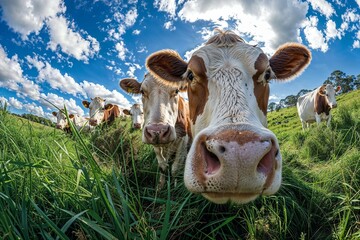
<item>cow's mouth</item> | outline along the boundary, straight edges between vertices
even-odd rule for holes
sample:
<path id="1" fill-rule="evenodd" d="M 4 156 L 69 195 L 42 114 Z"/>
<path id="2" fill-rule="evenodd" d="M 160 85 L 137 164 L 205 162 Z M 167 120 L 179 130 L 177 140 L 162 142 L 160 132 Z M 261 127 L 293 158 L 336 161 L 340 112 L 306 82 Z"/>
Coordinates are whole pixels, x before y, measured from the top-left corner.
<path id="1" fill-rule="evenodd" d="M 262 194 L 260 193 L 241 193 L 223 192 L 205 192 L 207 193 L 202 193 L 203 196 L 209 200 L 215 203 L 219 204 L 223 204 L 229 202 L 231 202 L 240 204 L 244 204 L 250 202 L 254 200 L 259 196 Z"/>

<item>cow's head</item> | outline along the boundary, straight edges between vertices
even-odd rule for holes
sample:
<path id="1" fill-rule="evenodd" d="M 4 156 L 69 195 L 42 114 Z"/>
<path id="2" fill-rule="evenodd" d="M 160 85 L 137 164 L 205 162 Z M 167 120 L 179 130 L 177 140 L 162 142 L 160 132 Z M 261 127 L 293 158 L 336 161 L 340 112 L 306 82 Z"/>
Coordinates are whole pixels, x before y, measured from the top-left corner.
<path id="1" fill-rule="evenodd" d="M 123 113 L 126 115 L 130 115 L 131 117 L 132 123 L 132 127 L 135 129 L 142 129 L 142 127 L 144 120 L 143 116 L 143 112 L 142 108 L 140 104 L 133 104 L 130 110 L 126 109 L 123 110 Z"/>
<path id="2" fill-rule="evenodd" d="M 111 104 L 106 104 L 105 106 L 105 101 L 107 100 L 100 98 L 102 97 L 94 97 L 96 98 L 91 98 L 91 102 L 86 101 L 82 101 L 82 103 L 85 108 L 89 108 L 89 112 L 90 118 L 89 123 L 91 126 L 95 126 L 102 123 L 104 116 L 104 112 L 105 110 L 109 110 L 114 106 Z"/>
<path id="3" fill-rule="evenodd" d="M 68 126 L 68 121 L 65 114 L 64 115 L 64 110 L 62 109 L 57 112 L 52 112 L 52 115 L 56 117 L 57 121 L 56 122 L 56 128 L 59 129 L 63 129 Z"/>
<path id="4" fill-rule="evenodd" d="M 183 61 L 176 52 L 169 50 L 162 50 L 149 56 L 146 63 L 147 67 L 152 74 L 163 80 L 164 84 L 170 85 L 181 82 L 187 82 L 190 111 L 190 117 L 192 124 L 193 143 L 187 156 L 184 177 L 186 187 L 192 192 L 201 193 L 210 200 L 217 203 L 224 203 L 230 201 L 238 203 L 244 203 L 254 200 L 257 196 L 274 194 L 279 189 L 281 182 L 282 159 L 277 138 L 267 127 L 266 117 L 269 94 L 269 81 L 273 79 L 280 81 L 290 80 L 300 74 L 307 66 L 311 59 L 311 53 L 302 45 L 295 43 L 289 43 L 280 47 L 269 60 L 260 48 L 245 43 L 241 38 L 230 31 L 226 31 L 218 34 L 209 39 L 206 45 L 194 52 L 189 62 Z"/>
<path id="5" fill-rule="evenodd" d="M 336 87 L 336 89 L 330 84 L 325 84 L 321 86 L 318 92 L 320 95 L 325 97 L 326 101 L 330 107 L 331 108 L 336 108 L 337 106 L 337 104 L 335 96 L 336 92 L 340 91 L 341 89 L 341 87 L 339 86 Z"/>
<path id="6" fill-rule="evenodd" d="M 124 79 L 120 81 L 120 87 L 127 92 L 131 94 L 141 94 L 144 114 L 144 120 L 142 136 L 142 142 L 156 145 L 161 144 L 165 144 L 175 140 L 177 137 L 175 127 L 177 121 L 178 115 L 179 91 L 186 91 L 186 86 L 183 87 L 175 85 L 165 85 L 150 74 L 146 74 L 142 83 L 139 82 L 135 79 Z"/>

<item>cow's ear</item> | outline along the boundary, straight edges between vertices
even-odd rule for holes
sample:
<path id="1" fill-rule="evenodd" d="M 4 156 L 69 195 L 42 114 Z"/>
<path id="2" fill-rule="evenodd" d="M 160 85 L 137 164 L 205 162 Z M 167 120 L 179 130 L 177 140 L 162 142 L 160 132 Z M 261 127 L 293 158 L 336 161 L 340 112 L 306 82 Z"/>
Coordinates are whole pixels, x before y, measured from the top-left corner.
<path id="1" fill-rule="evenodd" d="M 128 93 L 133 94 L 140 94 L 140 91 L 141 83 L 139 83 L 136 79 L 130 78 L 124 78 L 126 79 L 122 79 L 119 84 L 122 89 Z"/>
<path id="2" fill-rule="evenodd" d="M 126 109 L 124 109 L 123 112 L 125 115 L 131 115 L 130 110 Z"/>
<path id="3" fill-rule="evenodd" d="M 69 114 L 69 119 L 70 119 L 74 118 L 74 114 Z"/>
<path id="4" fill-rule="evenodd" d="M 336 90 L 335 91 L 337 92 L 341 90 L 341 86 L 337 86 Z"/>
<path id="5" fill-rule="evenodd" d="M 52 112 L 52 115 L 56 117 L 57 116 L 57 112 Z"/>
<path id="6" fill-rule="evenodd" d="M 270 65 L 272 70 L 275 74 L 275 77 L 272 79 L 281 80 L 291 80 L 302 73 L 309 64 L 311 60 L 311 52 L 304 46 L 298 43 L 288 43 L 279 47 L 270 60 Z"/>
<path id="7" fill-rule="evenodd" d="M 82 103 L 85 108 L 89 108 L 90 103 L 88 101 L 84 100 L 83 102 L 82 100 Z"/>
<path id="8" fill-rule="evenodd" d="M 187 64 L 180 56 L 176 51 L 170 50 L 162 50 L 152 54 L 147 58 L 146 62 L 146 66 L 150 73 L 162 80 L 166 82 L 176 82 L 183 81 L 183 75 L 187 69 Z"/>
<path id="9" fill-rule="evenodd" d="M 109 103 L 105 105 L 104 109 L 106 110 L 110 110 L 115 106 L 113 104 Z"/>

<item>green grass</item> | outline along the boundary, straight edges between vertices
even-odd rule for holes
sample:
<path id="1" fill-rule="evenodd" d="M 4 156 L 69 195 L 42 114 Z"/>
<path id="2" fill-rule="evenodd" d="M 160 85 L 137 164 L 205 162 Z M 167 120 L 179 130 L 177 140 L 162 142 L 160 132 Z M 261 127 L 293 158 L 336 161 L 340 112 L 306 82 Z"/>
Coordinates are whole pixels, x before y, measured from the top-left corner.
<path id="1" fill-rule="evenodd" d="M 360 111 L 360 90 L 338 96 L 338 108 L 333 110 L 333 119 L 330 130 L 323 124 L 317 128 L 314 124 L 310 130 L 303 132 L 295 108 L 282 109 L 278 112 L 273 112 L 268 115 L 269 127 L 279 137 L 283 161 L 283 185 L 275 196 L 262 197 L 248 204 L 239 206 L 230 204 L 220 205 L 212 204 L 200 196 L 188 192 L 181 181 L 175 188 L 170 177 L 167 186 L 162 191 L 155 191 L 159 174 L 156 159 L 151 147 L 141 143 L 140 132 L 131 130 L 129 120 L 118 120 L 112 125 L 99 128 L 91 134 L 78 133 L 74 130 L 72 135 L 10 115 L 3 108 L 0 113 L 0 239 L 360 239 L 360 131 L 359 127 Z"/>

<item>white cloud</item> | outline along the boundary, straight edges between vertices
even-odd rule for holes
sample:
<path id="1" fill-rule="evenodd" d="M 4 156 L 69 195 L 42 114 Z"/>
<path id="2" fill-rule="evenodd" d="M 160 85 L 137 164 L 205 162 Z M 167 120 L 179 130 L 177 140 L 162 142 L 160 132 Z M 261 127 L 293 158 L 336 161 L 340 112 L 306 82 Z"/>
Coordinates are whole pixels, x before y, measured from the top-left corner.
<path id="1" fill-rule="evenodd" d="M 20 65 L 17 55 L 15 55 L 10 58 L 8 58 L 7 54 L 2 46 L 0 44 L 0 87 L 3 87 L 13 91 L 16 91 L 20 96 L 25 97 L 29 97 L 34 100 L 38 100 L 40 95 L 40 87 L 33 82 L 29 80 L 23 76 L 23 71 Z"/>
<path id="2" fill-rule="evenodd" d="M 142 32 L 140 30 L 136 29 L 135 30 L 134 29 L 132 33 L 135 35 L 138 35 Z"/>
<path id="3" fill-rule="evenodd" d="M 52 93 L 50 93 L 46 94 L 42 93 L 40 103 L 44 106 L 45 106 L 49 109 L 51 109 L 57 111 L 57 110 L 54 106 L 54 104 L 57 108 L 62 109 L 66 106 L 68 112 L 71 113 L 76 113 L 81 116 L 83 116 L 84 112 L 82 108 L 76 104 L 76 101 L 72 98 L 68 99 L 64 99 L 64 98 Z"/>
<path id="4" fill-rule="evenodd" d="M 172 31 L 176 30 L 176 27 L 174 26 L 172 21 L 169 21 L 164 23 L 164 28 L 169 30 Z"/>
<path id="5" fill-rule="evenodd" d="M 135 78 L 135 75 L 134 74 L 137 69 L 141 69 L 141 66 L 139 64 L 133 63 L 125 63 L 126 66 L 129 66 L 127 73 L 126 71 L 127 77 Z"/>
<path id="6" fill-rule="evenodd" d="M 356 0 L 357 5 L 358 3 L 359 9 L 360 7 L 360 0 Z"/>
<path id="7" fill-rule="evenodd" d="M 44 117 L 44 112 L 42 107 L 40 106 L 38 106 L 34 103 L 26 103 L 28 104 L 24 104 L 23 106 L 27 112 L 28 112 L 35 115 L 39 116 Z"/>
<path id="8" fill-rule="evenodd" d="M 9 100 L 9 105 L 17 109 L 22 109 L 23 107 L 22 101 L 21 103 L 18 99 L 17 99 L 13 97 L 10 97 Z"/>
<path id="9" fill-rule="evenodd" d="M 94 38 L 89 35 L 85 38 L 81 37 L 80 33 L 74 31 L 74 24 L 70 24 L 64 16 L 57 16 L 49 19 L 48 24 L 49 29 L 50 39 L 48 46 L 51 50 L 56 51 L 59 47 L 63 53 L 67 54 L 75 58 L 86 62 L 96 54 L 100 49 L 99 42 Z"/>
<path id="10" fill-rule="evenodd" d="M 27 61 L 31 64 L 36 67 L 39 73 L 37 79 L 42 82 L 47 82 L 53 89 L 57 89 L 64 93 L 70 94 L 76 96 L 80 94 L 85 97 L 87 96 L 84 91 L 80 85 L 75 81 L 75 79 L 70 76 L 66 73 L 63 75 L 59 70 L 54 68 L 47 62 L 39 61 L 37 55 L 33 58 L 26 56 Z"/>
<path id="11" fill-rule="evenodd" d="M 317 29 L 318 19 L 317 17 L 313 16 L 305 23 L 304 33 L 306 38 L 309 43 L 309 47 L 313 49 L 319 49 L 323 52 L 326 52 L 328 49 L 328 45 L 321 31 Z"/>
<path id="12" fill-rule="evenodd" d="M 126 13 L 125 18 L 125 22 L 124 20 L 125 26 L 129 27 L 134 25 L 138 16 L 137 9 L 135 8 L 130 10 Z"/>
<path id="13" fill-rule="evenodd" d="M 359 40 L 355 40 L 352 46 L 354 48 L 360 48 L 360 41 Z"/>
<path id="14" fill-rule="evenodd" d="M 126 56 L 126 52 L 128 51 L 126 47 L 125 48 L 125 44 L 124 41 L 119 41 L 121 42 L 116 43 L 115 48 L 117 50 L 117 54 L 118 58 L 122 60 L 123 61 L 124 61 Z"/>
<path id="15" fill-rule="evenodd" d="M 311 5 L 314 10 L 319 12 L 326 16 L 328 18 L 330 18 L 335 12 L 335 11 L 330 3 L 325 0 L 307 0 L 309 1 Z"/>
<path id="16" fill-rule="evenodd" d="M 4 0 L 0 1 L 0 5 L 3 11 L 2 18 L 8 25 L 11 28 L 16 32 L 21 34 L 23 40 L 26 40 L 29 34 L 33 33 L 38 34 L 43 27 L 45 20 L 51 17 L 55 17 L 57 14 L 66 11 L 62 0 Z"/>
<path id="17" fill-rule="evenodd" d="M 265 51 L 273 51 L 281 44 L 290 41 L 297 41 L 299 34 L 298 30 L 301 26 L 302 22 L 306 19 L 306 15 L 308 10 L 308 3 L 292 0 L 288 1 L 278 0 L 269 1 L 264 4 L 264 1 L 260 0 L 246 1 L 248 0 L 231 0 L 224 2 L 216 0 L 195 0 L 185 2 L 182 9 L 179 11 L 178 15 L 182 20 L 192 22 L 200 20 L 213 22 L 216 26 L 227 27 L 226 21 L 235 20 L 235 31 L 243 36 L 245 36 L 259 43 L 264 43 L 264 47 Z"/>
<path id="18" fill-rule="evenodd" d="M 119 105 L 120 107 L 127 108 L 131 106 L 129 102 L 122 94 L 115 90 L 109 91 L 111 90 L 106 89 L 103 85 L 98 84 L 89 82 L 84 80 L 81 84 L 81 85 L 89 98 L 93 98 L 97 96 L 106 99 L 106 103 L 111 103 Z"/>
<path id="19" fill-rule="evenodd" d="M 175 0 L 155 0 L 154 5 L 156 7 L 161 11 L 167 12 L 171 17 L 175 17 L 176 5 L 176 4 Z"/>
<path id="20" fill-rule="evenodd" d="M 327 20 L 325 35 L 326 33 L 326 39 L 328 40 L 333 38 L 337 38 L 341 39 L 341 33 L 337 30 L 336 25 L 336 24 L 333 20 L 329 20 L 328 22 Z"/>

